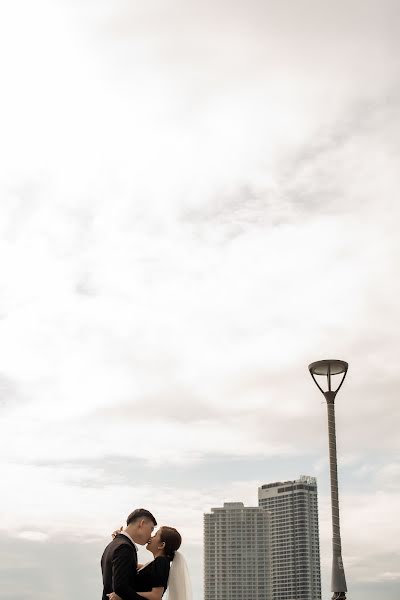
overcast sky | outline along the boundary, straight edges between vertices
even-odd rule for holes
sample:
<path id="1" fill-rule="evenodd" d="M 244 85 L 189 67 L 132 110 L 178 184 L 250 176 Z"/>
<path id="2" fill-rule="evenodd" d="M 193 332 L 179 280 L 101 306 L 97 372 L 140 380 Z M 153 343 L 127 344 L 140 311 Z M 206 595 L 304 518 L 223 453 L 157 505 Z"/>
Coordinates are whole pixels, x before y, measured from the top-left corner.
<path id="1" fill-rule="evenodd" d="M 1 8 L 0 183 L 0 454 L 2 491 L 0 497 L 0 550 L 1 596 L 13 600 L 85 600 L 101 596 L 100 555 L 112 532 L 136 506 L 146 506 L 160 521 L 181 529 L 198 600 L 202 600 L 202 514 L 227 500 L 257 505 L 257 485 L 306 474 L 318 476 L 323 595 L 329 594 L 331 546 L 326 407 L 306 368 L 310 361 L 332 357 L 349 361 L 349 375 L 336 401 L 343 556 L 351 600 L 398 599 L 400 591 L 399 333 L 400 47 L 400 3 L 396 0 L 62 0 L 14 0 Z"/>

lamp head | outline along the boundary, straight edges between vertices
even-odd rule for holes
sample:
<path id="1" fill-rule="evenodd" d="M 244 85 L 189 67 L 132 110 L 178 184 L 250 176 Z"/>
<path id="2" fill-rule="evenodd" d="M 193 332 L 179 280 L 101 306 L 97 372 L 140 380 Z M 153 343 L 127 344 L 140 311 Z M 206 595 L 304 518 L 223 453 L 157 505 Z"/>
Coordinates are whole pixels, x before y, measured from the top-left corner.
<path id="1" fill-rule="evenodd" d="M 348 368 L 348 363 L 344 361 L 335 359 L 329 359 L 325 360 L 322 360 L 311 363 L 308 368 L 313 379 L 317 386 L 327 399 L 328 401 L 328 395 L 332 402 L 333 401 L 343 382 L 346 376 Z M 336 390 L 332 390 L 332 382 L 331 377 L 337 375 L 343 375 L 343 376 Z M 324 390 L 318 382 L 316 376 L 326 377 L 328 389 Z"/>

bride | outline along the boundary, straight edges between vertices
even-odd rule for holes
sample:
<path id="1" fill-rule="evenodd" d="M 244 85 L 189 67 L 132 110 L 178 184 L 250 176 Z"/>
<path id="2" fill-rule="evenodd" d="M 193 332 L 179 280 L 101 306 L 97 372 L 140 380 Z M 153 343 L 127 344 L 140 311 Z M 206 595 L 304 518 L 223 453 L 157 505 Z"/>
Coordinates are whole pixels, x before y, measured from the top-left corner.
<path id="1" fill-rule="evenodd" d="M 147 600 L 160 600 L 168 587 L 168 600 L 192 600 L 190 581 L 186 562 L 183 556 L 178 550 L 181 544 L 181 536 L 176 529 L 166 526 L 161 526 L 145 547 L 154 555 L 154 560 L 144 565 L 138 565 L 136 580 L 136 593 Z M 108 595 L 110 600 L 122 600 L 115 592 Z M 113 532 L 113 537 L 119 532 Z"/>

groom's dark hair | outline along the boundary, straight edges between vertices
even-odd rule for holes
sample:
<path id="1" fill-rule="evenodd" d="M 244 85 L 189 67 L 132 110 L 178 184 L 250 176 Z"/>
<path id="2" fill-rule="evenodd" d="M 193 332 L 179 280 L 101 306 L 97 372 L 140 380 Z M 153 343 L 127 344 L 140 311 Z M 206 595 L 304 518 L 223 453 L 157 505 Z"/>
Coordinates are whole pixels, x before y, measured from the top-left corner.
<path id="1" fill-rule="evenodd" d="M 130 514 L 127 519 L 127 526 L 139 519 L 148 519 L 152 521 L 155 527 L 157 523 L 155 518 L 150 511 L 147 510 L 143 508 L 140 508 L 135 510 L 131 513 Z"/>

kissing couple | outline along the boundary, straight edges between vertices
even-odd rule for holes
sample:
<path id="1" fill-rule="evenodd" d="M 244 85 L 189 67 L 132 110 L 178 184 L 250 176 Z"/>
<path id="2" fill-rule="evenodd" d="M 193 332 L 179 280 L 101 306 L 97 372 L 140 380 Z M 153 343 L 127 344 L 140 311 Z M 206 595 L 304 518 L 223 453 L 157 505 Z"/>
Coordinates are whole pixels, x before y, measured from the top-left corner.
<path id="1" fill-rule="evenodd" d="M 146 509 L 140 508 L 135 510 L 128 516 L 126 528 L 115 531 L 112 535 L 113 539 L 106 547 L 101 559 L 101 565 L 103 581 L 103 591 L 102 600 L 160 600 L 168 586 L 168 600 L 192 600 L 190 581 L 186 561 L 181 553 L 177 552 L 181 545 L 181 536 L 176 529 L 168 526 L 162 526 L 154 533 L 157 522 L 153 515 Z M 144 565 L 138 564 L 136 544 L 143 545 L 153 554 L 154 560 Z"/>

